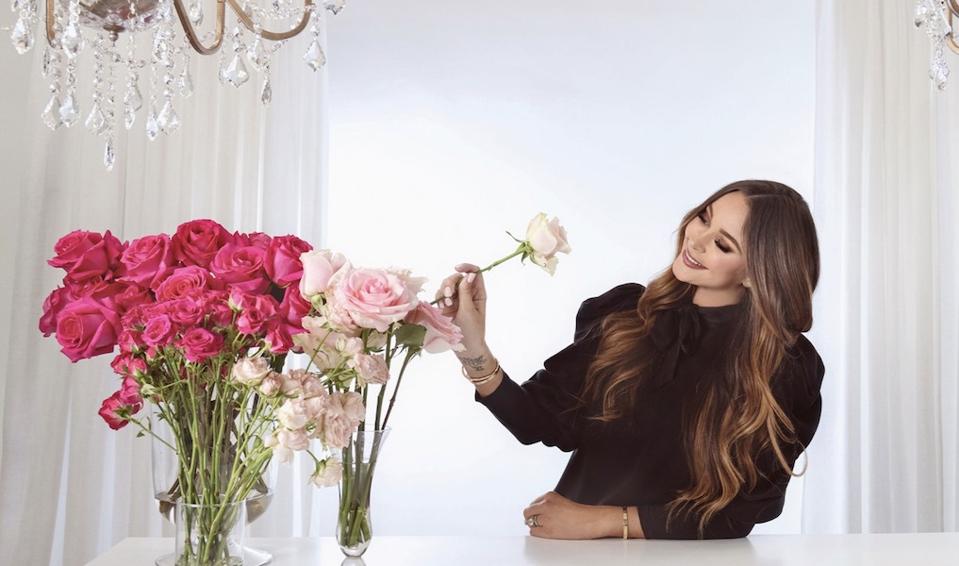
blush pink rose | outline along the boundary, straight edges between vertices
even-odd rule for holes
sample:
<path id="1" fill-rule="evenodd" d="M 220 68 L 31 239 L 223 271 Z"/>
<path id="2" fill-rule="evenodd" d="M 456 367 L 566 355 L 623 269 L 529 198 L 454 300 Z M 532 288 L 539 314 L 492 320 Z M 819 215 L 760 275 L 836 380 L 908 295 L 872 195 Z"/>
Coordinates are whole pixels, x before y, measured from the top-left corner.
<path id="1" fill-rule="evenodd" d="M 68 288 L 58 287 L 46 297 L 42 305 L 43 313 L 39 321 L 39 329 L 45 337 L 51 335 L 56 331 L 57 321 L 57 317 L 64 307 L 75 299 L 70 292 Z"/>
<path id="2" fill-rule="evenodd" d="M 462 342 L 463 336 L 460 328 L 453 322 L 452 318 L 443 315 L 440 309 L 428 303 L 422 302 L 404 318 L 404 322 L 425 326 L 426 330 L 423 347 L 428 353 L 440 353 L 448 350 L 461 351 L 466 349 Z"/>
<path id="3" fill-rule="evenodd" d="M 224 341 L 222 336 L 218 334 L 202 328 L 192 328 L 185 333 L 177 344 L 182 349 L 187 360 L 197 363 L 202 362 L 220 353 L 222 349 Z"/>
<path id="4" fill-rule="evenodd" d="M 264 293 L 269 287 L 270 282 L 267 276 L 264 266 L 266 255 L 265 249 L 255 246 L 240 246 L 232 244 L 226 244 L 217 254 L 211 263 L 210 268 L 215 276 L 232 287 L 250 293 Z"/>
<path id="5" fill-rule="evenodd" d="M 214 257 L 223 246 L 233 241 L 233 237 L 221 224 L 209 219 L 198 219 L 179 225 L 172 239 L 173 251 L 177 260 L 185 265 L 195 265 L 206 269 Z"/>
<path id="6" fill-rule="evenodd" d="M 121 331 L 120 319 L 109 300 L 101 301 L 88 297 L 76 300 L 64 307 L 57 318 L 56 337 L 61 346 L 61 351 L 70 358 L 72 362 L 102 354 L 112 352 L 117 342 L 117 337 Z"/>
<path id="7" fill-rule="evenodd" d="M 299 256 L 303 272 L 299 284 L 300 294 L 308 300 L 318 294 L 325 292 L 332 277 L 340 271 L 348 271 L 351 267 L 347 259 L 341 254 L 325 249 L 306 252 Z"/>
<path id="8" fill-rule="evenodd" d="M 142 237 L 131 242 L 120 258 L 125 268 L 125 273 L 121 279 L 125 281 L 129 281 L 146 288 L 155 289 L 171 274 L 176 266 L 176 261 L 174 257 L 170 237 L 163 234 Z"/>
<path id="9" fill-rule="evenodd" d="M 348 445 L 352 434 L 365 416 L 365 410 L 361 395 L 355 392 L 333 393 L 327 401 L 323 418 L 322 436 L 324 445 L 330 448 L 343 448 Z"/>
<path id="10" fill-rule="evenodd" d="M 419 302 L 416 292 L 407 285 L 407 281 L 403 275 L 386 270 L 361 268 L 353 270 L 346 274 L 332 286 L 332 292 L 328 297 L 329 301 L 347 312 L 354 323 L 363 328 L 373 328 L 380 332 L 386 332 L 390 324 L 403 319 Z"/>
<path id="11" fill-rule="evenodd" d="M 268 248 L 265 261 L 265 270 L 272 281 L 278 286 L 284 288 L 294 283 L 299 283 L 303 273 L 303 267 L 300 257 L 302 253 L 312 250 L 312 246 L 307 242 L 293 235 L 272 238 Z"/>
<path id="12" fill-rule="evenodd" d="M 383 354 L 369 355 L 371 354 L 357 354 L 353 359 L 351 364 L 357 372 L 360 387 L 369 384 L 386 384 L 389 378 L 389 369 Z"/>
<path id="13" fill-rule="evenodd" d="M 202 267 L 192 265 L 184 267 L 177 268 L 156 288 L 156 300 L 163 301 L 184 297 L 210 288 L 210 273 Z"/>
<path id="14" fill-rule="evenodd" d="M 142 339 L 148 346 L 157 346 L 167 344 L 172 337 L 175 330 L 170 317 L 165 314 L 161 314 L 155 316 L 148 320 L 142 334 Z"/>
<path id="15" fill-rule="evenodd" d="M 61 237 L 54 246 L 55 256 L 47 261 L 50 266 L 62 268 L 67 271 L 66 280 L 72 283 L 78 283 L 99 276 L 105 280 L 114 279 L 114 271 L 120 266 L 119 262 L 124 246 L 109 230 L 102 234 L 78 230 Z"/>

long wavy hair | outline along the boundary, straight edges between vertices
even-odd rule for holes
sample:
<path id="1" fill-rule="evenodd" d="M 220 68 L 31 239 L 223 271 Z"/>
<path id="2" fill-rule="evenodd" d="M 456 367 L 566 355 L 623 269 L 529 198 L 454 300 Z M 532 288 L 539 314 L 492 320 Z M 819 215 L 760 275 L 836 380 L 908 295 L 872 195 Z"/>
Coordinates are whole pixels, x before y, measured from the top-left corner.
<path id="1" fill-rule="evenodd" d="M 782 468 L 797 478 L 783 448 L 785 443 L 796 457 L 801 452 L 793 424 L 772 394 L 771 382 L 800 333 L 810 330 L 812 323 L 812 296 L 819 278 L 819 248 L 814 223 L 806 202 L 795 190 L 781 183 L 763 180 L 742 180 L 722 187 L 685 215 L 678 230 L 676 256 L 683 250 L 686 226 L 714 201 L 726 194 L 738 190 L 747 200 L 749 211 L 742 231 L 747 273 L 752 285 L 742 294 L 744 323 L 732 334 L 726 370 L 720 380 L 711 380 L 684 417 L 685 454 L 693 483 L 667 504 L 667 526 L 679 510 L 698 515 L 699 539 L 709 521 L 744 489 L 752 489 L 758 481 L 757 459 L 763 451 L 771 449 Z M 634 309 L 609 314 L 601 321 L 598 351 L 587 370 L 580 402 L 594 408 L 588 419 L 608 424 L 633 413 L 640 387 L 654 370 L 655 360 L 649 336 L 659 313 L 691 299 L 695 286 L 677 279 L 669 267 L 647 285 Z"/>

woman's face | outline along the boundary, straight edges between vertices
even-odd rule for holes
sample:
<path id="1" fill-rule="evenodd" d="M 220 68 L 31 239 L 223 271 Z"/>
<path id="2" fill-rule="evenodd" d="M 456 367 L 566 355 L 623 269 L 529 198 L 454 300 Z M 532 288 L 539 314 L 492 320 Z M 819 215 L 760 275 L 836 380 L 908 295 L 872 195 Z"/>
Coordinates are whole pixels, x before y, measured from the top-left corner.
<path id="1" fill-rule="evenodd" d="M 672 270 L 677 279 L 691 284 L 697 287 L 693 302 L 701 306 L 721 306 L 739 302 L 744 291 L 743 282 L 747 277 L 745 251 L 743 244 L 742 230 L 749 210 L 746 198 L 737 190 L 724 195 L 712 203 L 700 215 L 689 222 L 685 229 L 683 249 L 673 262 Z M 684 257 L 686 252 L 703 267 L 690 267 Z"/>

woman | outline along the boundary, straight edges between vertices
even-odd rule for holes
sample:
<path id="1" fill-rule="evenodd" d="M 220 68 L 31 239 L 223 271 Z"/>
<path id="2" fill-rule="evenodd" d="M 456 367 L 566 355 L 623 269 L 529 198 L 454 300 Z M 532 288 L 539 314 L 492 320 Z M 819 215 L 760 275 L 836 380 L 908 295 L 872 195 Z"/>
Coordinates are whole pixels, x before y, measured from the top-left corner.
<path id="1" fill-rule="evenodd" d="M 573 453 L 556 489 L 534 500 L 523 513 L 531 535 L 548 538 L 581 539 L 615 536 L 642 538 L 731 538 L 747 536 L 755 524 L 771 520 L 781 513 L 786 488 L 798 456 L 808 446 L 819 423 L 821 408 L 820 388 L 825 369 L 816 348 L 801 334 L 812 326 L 812 296 L 819 277 L 818 243 L 813 221 L 803 197 L 787 186 L 771 181 L 747 180 L 726 185 L 688 213 L 681 222 L 674 263 L 647 286 L 627 282 L 582 302 L 577 313 L 573 343 L 543 362 L 545 366 L 520 386 L 509 378 L 485 343 L 486 290 L 477 266 L 461 263 L 440 288 L 444 311 L 462 328 L 466 350 L 456 353 L 476 390 L 475 396 L 523 445 L 539 442 Z"/>

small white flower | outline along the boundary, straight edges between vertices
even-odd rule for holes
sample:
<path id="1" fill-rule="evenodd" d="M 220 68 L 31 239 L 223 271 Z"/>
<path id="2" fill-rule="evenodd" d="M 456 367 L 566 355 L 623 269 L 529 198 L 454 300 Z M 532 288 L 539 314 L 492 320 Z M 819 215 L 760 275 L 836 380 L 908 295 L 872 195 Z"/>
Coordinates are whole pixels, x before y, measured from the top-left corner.
<path id="1" fill-rule="evenodd" d="M 342 463 L 333 457 L 329 457 L 317 463 L 316 469 L 310 479 L 316 487 L 326 487 L 335 485 L 339 483 L 342 477 Z"/>

